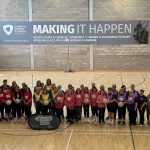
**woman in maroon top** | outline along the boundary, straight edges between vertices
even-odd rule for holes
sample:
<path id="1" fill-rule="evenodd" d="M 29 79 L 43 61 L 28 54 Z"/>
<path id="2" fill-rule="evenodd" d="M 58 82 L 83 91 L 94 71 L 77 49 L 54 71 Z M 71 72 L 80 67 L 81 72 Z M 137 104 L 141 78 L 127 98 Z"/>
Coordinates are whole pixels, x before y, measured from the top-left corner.
<path id="1" fill-rule="evenodd" d="M 89 113 L 90 99 L 90 93 L 88 87 L 85 87 L 83 95 L 83 102 L 82 100 L 83 104 L 84 112 L 85 121 L 87 121 L 88 123 L 89 119 Z"/>
<path id="2" fill-rule="evenodd" d="M 11 115 L 12 101 L 13 98 L 12 93 L 10 90 L 10 88 L 7 88 L 4 95 L 5 111 L 5 115 L 7 120 L 9 119 L 12 120 Z M 8 103 L 9 100 L 10 103 Z"/>
<path id="3" fill-rule="evenodd" d="M 75 98 L 75 103 L 76 117 L 77 121 L 81 120 L 82 107 L 83 93 L 82 95 L 81 91 L 79 87 L 76 91 Z"/>
<path id="4" fill-rule="evenodd" d="M 54 97 L 55 108 L 57 116 L 58 116 L 61 120 L 64 119 L 63 107 L 64 107 L 64 96 L 63 91 L 59 90 L 58 92 Z"/>
<path id="5" fill-rule="evenodd" d="M 20 119 L 22 114 L 21 115 L 22 101 L 22 94 L 20 89 L 19 86 L 16 86 L 15 90 L 13 94 L 13 98 L 12 109 L 12 113 L 13 119 Z"/>
<path id="6" fill-rule="evenodd" d="M 90 92 L 90 96 L 91 108 L 92 114 L 91 119 L 92 117 L 92 121 L 96 121 L 98 117 L 98 115 L 97 102 L 96 104 L 98 94 L 97 89 L 96 87 L 93 87 Z"/>
<path id="7" fill-rule="evenodd" d="M 32 113 L 31 113 L 32 99 L 32 93 L 28 87 L 27 88 L 24 92 L 23 95 L 23 102 L 25 111 L 25 115 L 29 120 L 29 116 L 30 117 Z"/>
<path id="8" fill-rule="evenodd" d="M 0 87 L 0 110 L 1 116 L 0 120 L 1 122 L 3 118 L 4 120 L 4 95 L 2 87 Z"/>
<path id="9" fill-rule="evenodd" d="M 68 93 L 65 97 L 65 104 L 67 108 L 68 112 L 67 110 L 68 114 L 66 115 L 68 115 L 68 119 L 67 122 L 73 123 L 74 116 L 75 102 L 75 98 L 74 93 L 73 95 L 71 90 L 68 90 Z"/>

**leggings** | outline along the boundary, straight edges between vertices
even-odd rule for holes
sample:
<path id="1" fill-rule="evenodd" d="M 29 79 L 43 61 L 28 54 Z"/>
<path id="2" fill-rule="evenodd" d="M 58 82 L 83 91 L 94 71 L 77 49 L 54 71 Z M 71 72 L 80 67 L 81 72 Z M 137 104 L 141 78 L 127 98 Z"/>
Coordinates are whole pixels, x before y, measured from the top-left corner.
<path id="1" fill-rule="evenodd" d="M 4 118 L 4 103 L 0 103 L 0 108 L 1 118 Z"/>
<path id="2" fill-rule="evenodd" d="M 75 108 L 76 112 L 76 118 L 77 120 L 81 120 L 82 107 L 83 106 L 76 106 L 76 110 Z"/>
<path id="3" fill-rule="evenodd" d="M 71 122 L 74 118 L 74 109 L 68 109 L 68 120 L 71 120 Z"/>
<path id="4" fill-rule="evenodd" d="M 98 108 L 99 112 L 99 123 L 101 123 L 101 121 L 104 122 L 104 120 L 105 108 Z"/>
<path id="5" fill-rule="evenodd" d="M 118 107 L 118 119 L 121 120 L 121 119 L 125 120 L 126 108 L 126 106 L 122 106 L 124 107 Z"/>
<path id="6" fill-rule="evenodd" d="M 24 106 L 25 114 L 29 120 L 29 116 L 30 117 L 32 113 L 31 112 L 31 106 Z"/>
<path id="7" fill-rule="evenodd" d="M 17 117 L 20 118 L 21 116 L 21 107 L 22 107 L 21 103 L 17 104 L 14 102 L 13 101 L 12 108 L 12 114 L 13 118 L 16 118 L 16 113 L 17 115 Z"/>
<path id="8" fill-rule="evenodd" d="M 64 116 L 63 113 L 63 108 L 55 108 L 56 112 L 56 114 L 59 118 Z"/>
<path id="9" fill-rule="evenodd" d="M 89 105 L 83 105 L 84 111 L 84 116 L 85 118 L 89 118 Z"/>
<path id="10" fill-rule="evenodd" d="M 129 110 L 128 108 L 129 116 L 129 123 L 135 125 L 136 124 L 136 120 L 137 112 L 134 110 Z"/>
<path id="11" fill-rule="evenodd" d="M 97 116 L 98 118 L 98 114 L 97 107 L 95 106 L 91 106 L 92 114 L 93 116 Z"/>

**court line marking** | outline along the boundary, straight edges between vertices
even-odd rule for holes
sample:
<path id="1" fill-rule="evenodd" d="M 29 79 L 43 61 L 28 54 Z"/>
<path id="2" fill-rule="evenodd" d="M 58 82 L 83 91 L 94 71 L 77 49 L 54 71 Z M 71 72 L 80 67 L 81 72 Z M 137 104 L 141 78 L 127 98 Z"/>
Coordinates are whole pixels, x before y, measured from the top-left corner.
<path id="1" fill-rule="evenodd" d="M 147 75 L 149 79 L 150 77 L 150 75 L 147 71 Z"/>
<path id="2" fill-rule="evenodd" d="M 134 150 L 137 149 L 135 147 L 135 143 L 134 139 L 133 135 L 134 136 L 133 134 L 131 125 L 129 125 L 130 127 L 130 133 L 132 141 L 133 147 Z"/>
<path id="3" fill-rule="evenodd" d="M 145 88 L 145 85 L 141 76 L 139 72 L 138 73 L 138 77 L 140 81 L 141 82 L 143 87 Z"/>
<path id="4" fill-rule="evenodd" d="M 72 130 L 69 137 L 65 150 L 68 150 L 69 145 L 73 132 L 73 128 Z"/>
<path id="5" fill-rule="evenodd" d="M 63 135 L 70 135 L 67 143 L 66 150 L 68 149 L 69 145 L 72 135 L 105 135 L 118 136 L 118 135 L 121 136 L 131 136 L 131 134 L 131 133 L 127 134 L 122 134 L 108 133 L 110 132 L 106 133 L 96 133 L 98 132 L 92 133 L 80 133 L 82 132 L 77 133 L 73 132 L 75 133 L 72 133 L 73 130 L 72 129 L 71 133 L 55 133 L 53 134 Z M 28 132 L 20 132 L 20 134 L 23 133 L 25 133 L 26 137 L 27 136 L 30 136 L 31 134 L 35 136 L 41 134 L 39 133 L 31 132 L 28 134 L 30 135 L 26 134 Z M 133 133 L 132 135 L 135 136 L 150 136 L 150 134 L 135 134 Z M 13 132 L 4 132 L 2 133 L 0 133 L 1 134 L 3 135 L 4 133 L 8 134 L 11 134 L 16 135 L 18 134 L 13 134 Z M 48 136 L 49 135 L 45 133 L 46 135 L 44 136 Z M 16 133 L 15 131 L 14 133 Z M 54 133 L 50 133 L 52 134 Z M 41 136 L 43 136 L 42 134 Z"/>
<path id="6" fill-rule="evenodd" d="M 91 79 L 91 74 L 90 72 L 87 82 L 87 86 L 89 86 Z"/>
<path id="7" fill-rule="evenodd" d="M 69 129 L 65 129 L 64 131 L 70 131 L 74 130 L 75 131 L 88 131 L 92 132 L 93 131 L 98 132 L 96 131 L 103 132 L 124 132 L 131 131 L 129 129 L 125 130 L 120 130 L 122 129 L 118 130 L 102 130 L 104 129 L 100 130 L 102 129 L 97 130 L 93 129 L 92 130 L 90 129 L 91 130 L 85 129 L 80 129 L 73 128 Z M 13 129 L 1 128 L 0 131 L 5 131 L 3 130 L 10 131 L 24 131 L 28 132 L 29 131 L 34 131 L 29 128 L 27 129 Z M 134 129 L 131 130 L 134 132 L 145 132 L 149 133 L 150 131 L 150 129 L 148 132 L 147 130 L 137 131 Z M 140 126 L 138 129 L 142 129 Z M 149 129 L 148 125 L 147 128 Z M 39 131 L 40 132 L 43 130 Z M 145 128 L 144 126 L 143 128 Z"/>

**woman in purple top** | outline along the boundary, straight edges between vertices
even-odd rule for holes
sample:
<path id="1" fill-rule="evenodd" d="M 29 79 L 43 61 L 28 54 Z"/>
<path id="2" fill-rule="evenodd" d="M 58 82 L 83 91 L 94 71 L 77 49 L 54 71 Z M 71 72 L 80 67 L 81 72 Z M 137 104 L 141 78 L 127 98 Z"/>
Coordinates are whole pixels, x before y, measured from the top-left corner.
<path id="1" fill-rule="evenodd" d="M 108 99 L 107 106 L 109 120 L 108 123 L 113 124 L 114 124 L 114 114 L 116 110 L 116 102 L 117 96 L 113 93 L 112 92 L 112 88 L 108 88 L 107 101 Z"/>
<path id="2" fill-rule="evenodd" d="M 137 114 L 136 116 L 137 112 L 136 114 L 137 110 L 137 105 L 138 105 L 136 96 L 133 90 L 132 90 L 128 92 L 130 93 L 129 94 L 127 98 L 127 107 L 129 114 L 129 123 L 132 125 L 136 125 L 136 118 Z"/>
<path id="3" fill-rule="evenodd" d="M 118 108 L 118 117 L 119 121 L 118 119 L 118 124 L 122 124 L 121 123 L 125 124 L 125 120 L 126 108 L 126 93 L 122 87 L 119 91 L 117 98 Z M 122 103 L 122 106 L 119 106 L 119 103 Z"/>
<path id="4" fill-rule="evenodd" d="M 112 88 L 112 92 L 117 98 L 118 94 L 118 91 L 115 89 L 117 88 L 115 83 L 114 85 L 113 83 Z M 114 119 L 116 119 L 118 106 L 117 103 L 114 103 L 114 110 L 115 108 L 114 115 Z"/>
<path id="5" fill-rule="evenodd" d="M 138 100 L 136 100 L 138 103 L 138 108 L 140 116 L 140 124 L 139 122 L 140 126 L 143 126 L 144 124 L 144 115 L 146 107 L 147 98 L 144 94 L 144 90 L 142 89 L 141 88 L 139 96 L 135 98 Z"/>

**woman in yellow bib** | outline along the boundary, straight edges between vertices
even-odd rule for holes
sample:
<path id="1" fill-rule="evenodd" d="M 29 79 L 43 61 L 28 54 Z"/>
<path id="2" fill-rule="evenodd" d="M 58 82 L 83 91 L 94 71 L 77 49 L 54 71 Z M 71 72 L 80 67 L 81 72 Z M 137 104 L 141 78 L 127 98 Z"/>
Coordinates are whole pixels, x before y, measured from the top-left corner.
<path id="1" fill-rule="evenodd" d="M 40 101 L 41 95 L 42 94 L 40 89 L 37 89 L 34 94 L 33 96 L 33 100 L 36 111 L 36 114 L 40 114 L 41 112 L 41 101 L 40 103 L 41 99 Z"/>
<path id="2" fill-rule="evenodd" d="M 42 114 L 44 114 L 44 115 L 48 113 L 49 106 L 50 102 L 49 93 L 48 94 L 47 89 L 44 89 L 41 95 L 40 99 L 41 101 L 40 100 L 41 104 Z"/>
<path id="3" fill-rule="evenodd" d="M 54 114 L 55 114 L 54 100 L 53 99 L 52 93 L 53 89 L 52 88 L 51 79 L 48 78 L 46 81 L 45 89 L 46 89 L 49 95 L 50 102 L 49 107 L 48 111 L 49 109 L 49 113 Z"/>
<path id="4" fill-rule="evenodd" d="M 56 86 L 54 87 L 53 88 L 51 98 L 52 98 L 50 110 L 51 114 L 56 114 L 55 104 L 54 99 L 58 92 L 58 90 Z"/>
<path id="5" fill-rule="evenodd" d="M 51 92 L 52 88 L 51 79 L 47 79 L 46 82 L 45 88 L 47 89 L 48 93 Z"/>
<path id="6" fill-rule="evenodd" d="M 41 82 L 42 81 L 38 80 L 35 87 L 34 88 L 34 92 L 36 92 L 38 90 L 42 90 L 41 83 Z"/>

